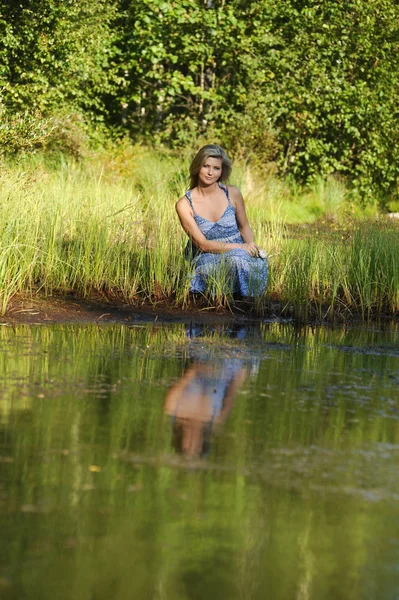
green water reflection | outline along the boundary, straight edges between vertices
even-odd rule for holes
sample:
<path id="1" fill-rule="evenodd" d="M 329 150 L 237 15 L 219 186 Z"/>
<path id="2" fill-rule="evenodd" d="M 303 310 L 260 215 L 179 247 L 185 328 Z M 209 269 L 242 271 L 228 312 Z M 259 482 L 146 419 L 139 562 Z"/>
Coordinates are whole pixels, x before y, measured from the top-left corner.
<path id="1" fill-rule="evenodd" d="M 220 327 L 215 329 L 181 325 L 0 327 L 0 599 L 36 600 L 214 599 L 397 599 L 399 595 L 399 329 L 397 324 L 366 329 L 295 329 L 288 325 L 264 324 L 256 328 Z"/>

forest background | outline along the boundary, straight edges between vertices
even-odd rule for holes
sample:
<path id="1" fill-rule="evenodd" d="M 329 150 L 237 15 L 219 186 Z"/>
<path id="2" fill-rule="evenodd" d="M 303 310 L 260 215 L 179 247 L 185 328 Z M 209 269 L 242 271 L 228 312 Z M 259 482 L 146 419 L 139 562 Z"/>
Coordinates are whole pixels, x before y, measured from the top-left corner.
<path id="1" fill-rule="evenodd" d="M 398 127 L 399 107 L 399 6 L 395 0 L 286 0 L 279 2 L 266 0 L 67 0 L 0 0 L 0 144 L 3 155 L 31 151 L 40 147 L 55 148 L 80 156 L 87 142 L 102 144 L 105 138 L 127 137 L 160 147 L 192 149 L 200 139 L 217 139 L 235 156 L 241 156 L 278 174 L 304 182 L 334 174 L 346 180 L 365 200 L 378 199 L 382 205 L 397 194 L 399 167 Z"/>
<path id="2" fill-rule="evenodd" d="M 86 296 L 100 293 L 127 302 L 164 302 L 181 307 L 189 305 L 190 264 L 182 258 L 186 239 L 176 217 L 173 204 L 186 190 L 189 160 L 200 145 L 215 141 L 223 145 L 234 159 L 233 182 L 244 191 L 249 219 L 257 242 L 268 251 L 270 269 L 267 292 L 257 304 L 257 310 L 322 318 L 335 316 L 397 314 L 399 310 L 399 265 L 398 223 L 383 214 L 398 210 L 399 152 L 399 6 L 396 0 L 104 0 L 0 0 L 0 308 L 3 313 L 16 292 L 71 293 Z M 223 275 L 212 283 L 208 301 L 217 306 L 232 306 Z"/>

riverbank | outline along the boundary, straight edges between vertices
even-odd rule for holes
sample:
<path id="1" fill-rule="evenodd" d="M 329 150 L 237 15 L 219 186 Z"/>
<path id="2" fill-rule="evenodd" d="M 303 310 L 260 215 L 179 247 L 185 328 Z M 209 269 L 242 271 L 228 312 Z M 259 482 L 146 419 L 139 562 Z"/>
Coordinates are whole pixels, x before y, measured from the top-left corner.
<path id="1" fill-rule="evenodd" d="M 367 320 L 381 315 L 394 316 L 399 313 L 399 223 L 380 213 L 360 212 L 341 183 L 335 180 L 316 183 L 313 189 L 300 190 L 275 178 L 255 173 L 247 165 L 238 165 L 235 171 L 235 183 L 243 190 L 249 219 L 259 246 L 267 251 L 269 262 L 269 278 L 266 296 L 258 299 L 254 308 L 238 304 L 224 294 L 225 286 L 221 278 L 212 280 L 211 302 L 194 306 L 189 291 L 192 267 L 183 257 L 187 238 L 178 221 L 174 208 L 176 199 L 184 194 L 186 166 L 174 156 L 159 156 L 138 147 L 135 156 L 131 154 L 113 163 L 109 158 L 99 156 L 90 163 L 61 162 L 51 166 L 43 162 L 0 167 L 0 313 L 12 314 L 14 298 L 25 296 L 35 298 L 38 291 L 45 297 L 104 298 L 112 304 L 155 307 L 158 312 L 166 308 L 174 314 L 200 308 L 204 311 L 224 310 L 263 318 L 269 314 L 306 322 L 360 319 Z"/>
<path id="2" fill-rule="evenodd" d="M 341 317 L 320 320 L 315 312 L 309 313 L 306 321 L 297 317 L 293 310 L 288 311 L 278 302 L 270 302 L 261 315 L 256 311 L 256 307 L 248 305 L 238 305 L 227 308 L 215 308 L 204 303 L 200 306 L 191 303 L 183 309 L 174 307 L 166 302 L 135 304 L 127 304 L 119 299 L 111 299 L 99 294 L 90 298 L 80 298 L 72 294 L 48 296 L 39 293 L 34 295 L 28 294 L 17 294 L 10 300 L 5 314 L 0 315 L 0 325 L 28 324 L 32 325 L 55 324 L 99 324 L 108 323 L 132 326 L 150 323 L 164 324 L 179 323 L 187 324 L 191 323 L 213 325 L 234 323 L 243 325 L 258 322 L 290 322 L 294 324 L 352 324 L 364 321 L 358 313 L 345 318 Z M 397 321 L 399 314 L 393 315 L 381 313 L 370 315 L 369 321 Z"/>
<path id="3" fill-rule="evenodd" d="M 103 297 L 99 296 L 88 299 L 79 298 L 73 295 L 45 297 L 39 294 L 34 296 L 22 294 L 18 294 L 10 300 L 5 314 L 0 317 L 0 325 L 25 324 L 47 324 L 68 323 L 85 324 L 116 323 L 130 325 L 155 322 L 164 324 L 171 323 L 197 323 L 212 324 L 234 322 L 249 323 L 260 318 L 251 312 L 234 311 L 198 308 L 193 305 L 185 309 L 172 308 L 165 303 L 160 302 L 155 305 L 145 304 L 132 306 L 116 300 L 112 302 Z M 270 314 L 269 319 L 278 319 L 277 315 Z"/>

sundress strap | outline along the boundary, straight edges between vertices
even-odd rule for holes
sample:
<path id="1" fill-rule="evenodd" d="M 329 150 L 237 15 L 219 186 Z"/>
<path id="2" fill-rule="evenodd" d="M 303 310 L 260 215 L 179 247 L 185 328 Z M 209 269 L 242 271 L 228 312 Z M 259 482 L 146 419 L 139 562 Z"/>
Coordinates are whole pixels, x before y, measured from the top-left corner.
<path id="1" fill-rule="evenodd" d="M 219 187 L 225 192 L 227 199 L 229 204 L 231 204 L 229 194 L 228 187 L 223 184 L 220 182 L 218 182 Z"/>
<path id="2" fill-rule="evenodd" d="M 188 201 L 193 212 L 194 216 L 196 215 L 192 200 L 191 194 L 191 190 L 187 190 L 185 195 Z"/>

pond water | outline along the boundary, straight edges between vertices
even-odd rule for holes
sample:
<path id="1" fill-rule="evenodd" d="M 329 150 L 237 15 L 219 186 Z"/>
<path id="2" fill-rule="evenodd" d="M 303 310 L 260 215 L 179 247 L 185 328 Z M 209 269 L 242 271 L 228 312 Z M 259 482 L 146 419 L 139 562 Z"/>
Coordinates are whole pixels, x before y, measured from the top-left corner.
<path id="1" fill-rule="evenodd" d="M 399 599 L 399 328 L 397 324 L 346 329 L 316 328 L 295 329 L 289 324 L 266 323 L 257 327 L 176 325 L 2 326 L 0 332 L 0 598 L 8 600 L 253 599 L 290 600 Z"/>

